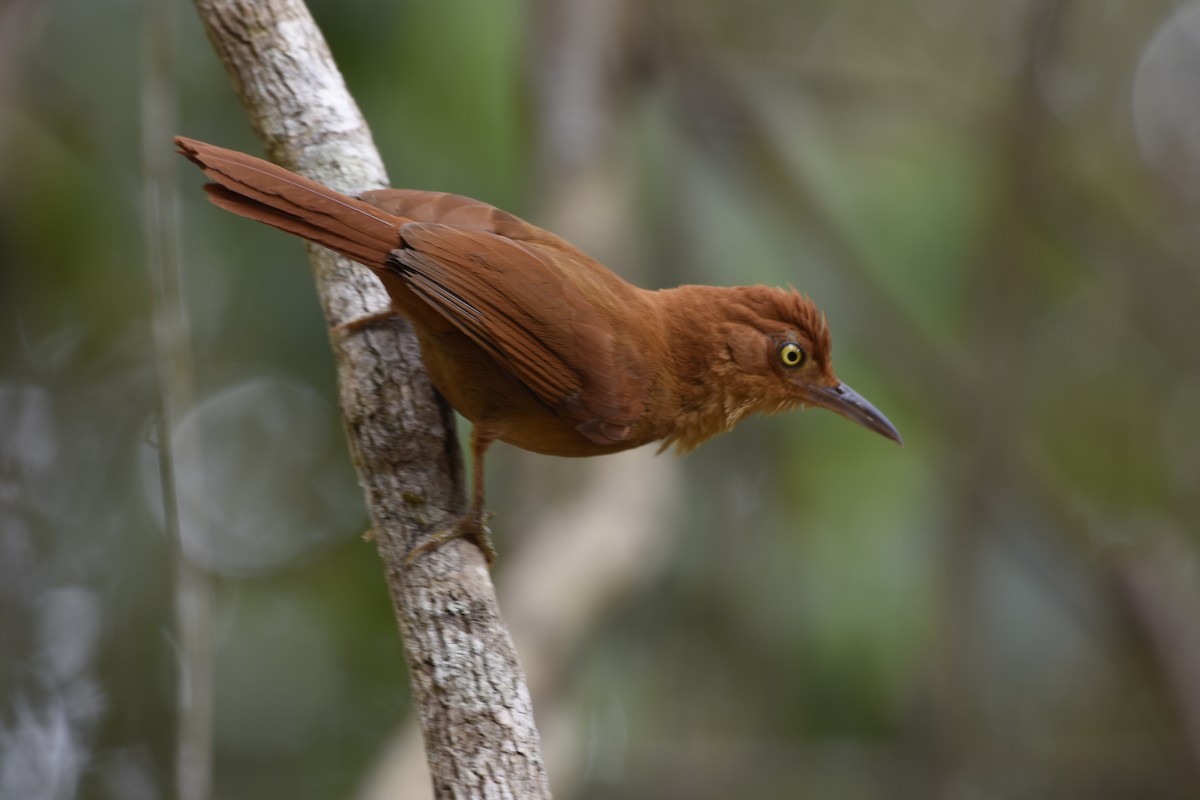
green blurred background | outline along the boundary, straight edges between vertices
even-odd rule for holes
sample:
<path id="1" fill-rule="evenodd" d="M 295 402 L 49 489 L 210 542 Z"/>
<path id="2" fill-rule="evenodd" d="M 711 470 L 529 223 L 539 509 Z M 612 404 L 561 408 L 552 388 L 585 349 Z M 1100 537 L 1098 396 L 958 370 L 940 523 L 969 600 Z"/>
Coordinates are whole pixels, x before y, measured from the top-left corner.
<path id="1" fill-rule="evenodd" d="M 1157 0 L 439 0 L 311 3 L 398 185 L 476 195 L 568 236 L 639 284 L 789 282 L 812 295 L 829 315 L 839 375 L 883 409 L 906 435 L 903 450 L 824 411 L 749 421 L 682 460 L 645 452 L 589 461 L 550 460 L 498 446 L 490 458 L 490 499 L 501 557 L 493 571 L 529 677 L 558 798 L 946 798 L 1200 798 L 1200 4 Z M 165 532 L 158 474 L 152 290 L 144 212 L 174 207 L 146 192 L 146 169 L 171 143 L 143 140 L 147 110 L 178 109 L 178 132 L 261 154 L 190 5 L 0 1 L 0 799 L 175 797 L 180 737 L 211 757 L 213 798 L 419 797 L 426 792 L 398 635 L 341 434 L 328 340 L 300 245 L 205 205 L 197 172 L 177 160 L 189 402 L 173 428 L 184 547 Z M 181 599 L 203 636 L 180 637 Z"/>

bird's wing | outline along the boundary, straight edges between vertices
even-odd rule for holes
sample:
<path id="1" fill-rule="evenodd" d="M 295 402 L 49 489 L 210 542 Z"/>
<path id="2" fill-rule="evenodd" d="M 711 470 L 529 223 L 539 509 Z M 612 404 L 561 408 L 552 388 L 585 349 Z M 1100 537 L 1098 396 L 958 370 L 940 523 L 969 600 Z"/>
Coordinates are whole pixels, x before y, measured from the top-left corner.
<path id="1" fill-rule="evenodd" d="M 405 248 L 393 252 L 391 263 L 416 295 L 474 341 L 557 415 L 573 424 L 588 439 L 603 446 L 626 442 L 644 409 L 639 353 L 619 340 L 601 309 L 581 291 L 569 270 L 591 270 L 592 265 L 575 266 L 553 252 L 536 249 L 486 231 L 425 223 L 409 223 L 400 229 Z"/>
<path id="2" fill-rule="evenodd" d="M 571 243 L 508 212 L 482 201 L 456 194 L 419 190 L 390 188 L 364 192 L 358 198 L 390 214 L 418 223 L 433 223 L 460 229 L 479 230 L 521 243 L 553 250 L 574 259 L 586 268 L 596 267 L 595 263 Z"/>

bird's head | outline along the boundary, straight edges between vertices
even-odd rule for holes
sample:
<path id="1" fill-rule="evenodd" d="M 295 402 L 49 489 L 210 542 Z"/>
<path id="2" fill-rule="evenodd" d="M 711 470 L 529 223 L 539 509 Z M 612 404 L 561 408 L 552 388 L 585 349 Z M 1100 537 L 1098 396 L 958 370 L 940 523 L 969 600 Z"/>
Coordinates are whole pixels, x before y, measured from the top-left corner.
<path id="1" fill-rule="evenodd" d="M 898 443 L 902 442 L 900 434 L 887 418 L 868 401 L 836 377 L 831 365 L 831 339 L 825 317 L 809 298 L 795 291 L 755 286 L 739 287 L 727 320 L 721 326 L 728 357 L 725 367 L 738 387 L 736 404 L 739 418 L 750 413 L 775 413 L 798 407 L 816 406 L 830 410 Z"/>

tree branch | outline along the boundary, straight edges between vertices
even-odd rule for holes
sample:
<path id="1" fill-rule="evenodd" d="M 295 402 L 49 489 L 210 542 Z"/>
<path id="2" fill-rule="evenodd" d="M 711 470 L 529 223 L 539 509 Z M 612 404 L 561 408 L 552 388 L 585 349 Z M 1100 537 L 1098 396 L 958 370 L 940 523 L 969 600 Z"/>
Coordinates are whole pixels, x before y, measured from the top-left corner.
<path id="1" fill-rule="evenodd" d="M 463 461 L 454 433 L 454 415 L 427 380 L 411 328 L 403 319 L 354 334 L 331 336 L 338 371 L 341 405 L 356 468 L 366 495 L 375 537 L 404 641 L 415 705 L 418 709 L 436 797 L 550 797 L 526 683 L 499 609 L 489 574 L 477 547 L 458 539 L 406 566 L 403 561 L 416 542 L 454 522 L 463 513 Z M 195 0 L 199 14 L 260 139 L 273 160 L 339 190 L 354 193 L 387 185 L 386 175 L 368 129 L 333 62 L 326 43 L 301 0 Z M 319 247 L 309 248 L 323 309 L 331 326 L 388 306 L 387 296 L 370 272 Z"/>

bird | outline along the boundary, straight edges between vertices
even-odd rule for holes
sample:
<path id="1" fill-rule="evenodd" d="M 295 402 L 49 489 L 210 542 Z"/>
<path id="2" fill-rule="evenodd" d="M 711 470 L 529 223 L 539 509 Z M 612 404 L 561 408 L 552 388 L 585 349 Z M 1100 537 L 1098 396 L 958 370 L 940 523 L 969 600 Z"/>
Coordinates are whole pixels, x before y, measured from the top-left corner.
<path id="1" fill-rule="evenodd" d="M 392 301 L 390 309 L 339 326 L 351 333 L 392 314 L 406 316 L 416 333 L 424 365 L 435 388 L 472 425 L 470 448 L 474 466 L 469 509 L 456 524 L 416 548 L 422 551 L 463 535 L 477 542 L 490 562 L 496 556 L 486 527 L 484 458 L 497 440 L 542 455 L 578 457 L 610 454 L 656 442 L 683 455 L 749 416 L 809 407 L 822 407 L 902 445 L 902 437 L 887 417 L 833 373 L 830 336 L 826 317 L 809 297 L 790 287 L 689 285 L 649 291 L 629 283 L 564 239 L 487 203 L 456 194 L 420 190 L 380 189 L 349 196 L 252 155 L 179 136 L 176 149 L 204 171 L 208 200 L 221 208 L 324 246 L 372 270 Z"/>

